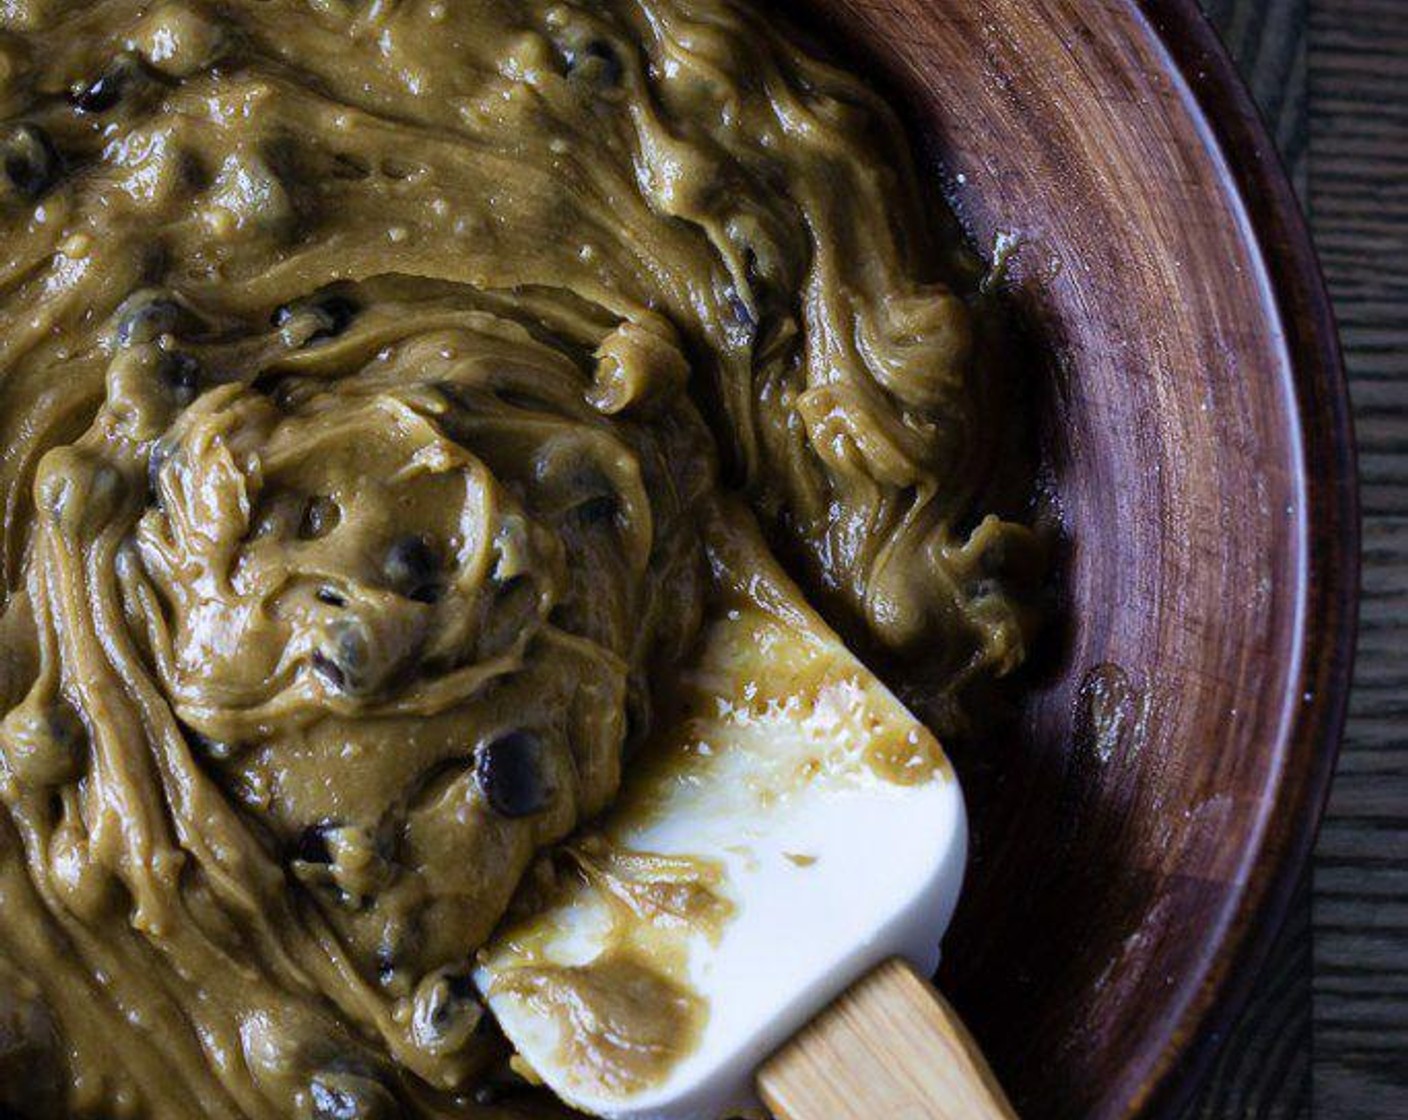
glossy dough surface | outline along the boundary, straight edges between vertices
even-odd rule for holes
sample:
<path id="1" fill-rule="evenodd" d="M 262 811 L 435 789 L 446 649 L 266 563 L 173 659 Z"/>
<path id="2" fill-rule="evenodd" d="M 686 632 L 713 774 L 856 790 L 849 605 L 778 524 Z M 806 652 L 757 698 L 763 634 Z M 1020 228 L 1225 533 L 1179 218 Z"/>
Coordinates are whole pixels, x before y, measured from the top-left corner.
<path id="1" fill-rule="evenodd" d="M 983 308 L 973 264 L 939 232 L 892 114 L 860 81 L 817 59 L 767 16 L 726 0 L 82 2 L 16 0 L 0 7 L 0 490 L 4 505 L 0 762 L 0 1101 L 28 1117 L 350 1117 L 493 1115 L 481 1082 L 505 1056 L 468 983 L 469 966 L 542 850 L 606 808 L 652 721 L 652 691 L 688 654 L 711 598 L 697 527 L 720 487 L 738 488 L 826 602 L 894 651 L 929 642 L 956 682 L 1007 672 L 1023 658 L 1031 535 L 981 509 L 991 450 Z"/>

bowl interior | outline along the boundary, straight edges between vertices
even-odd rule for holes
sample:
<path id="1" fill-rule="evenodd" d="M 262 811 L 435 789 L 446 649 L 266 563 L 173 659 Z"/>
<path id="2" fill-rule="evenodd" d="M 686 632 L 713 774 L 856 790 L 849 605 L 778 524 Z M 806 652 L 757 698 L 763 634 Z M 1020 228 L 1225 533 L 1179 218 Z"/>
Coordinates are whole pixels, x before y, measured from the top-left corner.
<path id="1" fill-rule="evenodd" d="M 1315 573 L 1306 545 L 1317 498 L 1307 490 L 1297 354 L 1288 345 L 1276 280 L 1234 174 L 1183 73 L 1138 4 L 1081 0 L 811 0 L 801 18 L 822 24 L 846 58 L 896 94 L 943 168 L 962 222 L 980 248 L 1002 235 L 1017 239 L 1009 275 L 1015 305 L 1046 357 L 1030 379 L 1041 400 L 1045 476 L 1065 534 L 1059 570 L 1061 617 L 1018 722 L 958 757 L 976 824 L 974 861 L 941 976 L 1026 1117 L 1121 1117 L 1169 1094 L 1170 1070 L 1187 1062 L 1189 1034 L 1209 1034 L 1208 1016 L 1244 964 L 1248 931 L 1276 908 L 1274 881 L 1313 832 L 1318 798 L 1304 748 L 1306 602 Z"/>

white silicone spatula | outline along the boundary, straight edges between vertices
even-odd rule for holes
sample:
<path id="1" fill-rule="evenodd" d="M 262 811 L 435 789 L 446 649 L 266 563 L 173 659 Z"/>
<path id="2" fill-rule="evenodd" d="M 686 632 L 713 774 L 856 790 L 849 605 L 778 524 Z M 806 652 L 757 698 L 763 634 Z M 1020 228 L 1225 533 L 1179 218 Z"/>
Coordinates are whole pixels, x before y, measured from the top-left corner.
<path id="1" fill-rule="evenodd" d="M 715 519 L 709 530 L 711 561 L 726 599 L 681 687 L 680 709 L 627 780 L 620 803 L 598 834 L 579 844 L 575 875 L 531 916 L 505 931 L 484 954 L 477 978 L 490 1006 L 523 1060 L 566 1102 L 588 1113 L 625 1120 L 718 1120 L 757 1108 L 759 1098 L 782 1120 L 984 1120 L 1015 1115 L 962 1024 L 928 982 L 961 885 L 967 843 L 962 793 L 937 742 L 818 618 L 774 562 L 746 516 Z"/>

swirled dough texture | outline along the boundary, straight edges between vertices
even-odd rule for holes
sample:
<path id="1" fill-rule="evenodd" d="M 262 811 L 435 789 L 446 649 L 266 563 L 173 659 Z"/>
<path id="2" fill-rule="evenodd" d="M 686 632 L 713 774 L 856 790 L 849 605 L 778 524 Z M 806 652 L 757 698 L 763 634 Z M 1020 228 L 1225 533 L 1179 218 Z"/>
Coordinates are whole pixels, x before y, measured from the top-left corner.
<path id="1" fill-rule="evenodd" d="M 709 596 L 697 525 L 722 476 L 741 489 L 811 583 L 886 646 L 935 648 L 953 678 L 1006 672 L 1022 659 L 1025 612 L 1010 590 L 1031 549 L 1027 531 L 974 510 L 986 476 L 981 314 L 924 204 L 895 119 L 865 85 L 794 45 L 768 16 L 728 0 L 10 0 L 0 13 L 0 480 L 5 608 L 0 627 L 0 1102 L 28 1117 L 370 1117 L 489 1115 L 475 1084 L 503 1055 L 467 983 L 467 968 L 541 850 L 605 808 L 651 719 L 652 684 L 686 656 Z"/>

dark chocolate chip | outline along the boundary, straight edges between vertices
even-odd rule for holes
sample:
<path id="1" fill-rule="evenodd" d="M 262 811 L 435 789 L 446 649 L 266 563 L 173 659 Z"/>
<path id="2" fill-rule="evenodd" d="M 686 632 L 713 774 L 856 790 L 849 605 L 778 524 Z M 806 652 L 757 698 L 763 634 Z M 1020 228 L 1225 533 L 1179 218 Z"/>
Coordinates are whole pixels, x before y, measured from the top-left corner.
<path id="1" fill-rule="evenodd" d="M 358 306 L 351 300 L 341 296 L 333 295 L 321 300 L 318 309 L 325 324 L 311 336 L 310 341 L 317 341 L 323 338 L 335 337 L 343 333 L 355 319 L 359 311 Z"/>
<path id="2" fill-rule="evenodd" d="M 350 326 L 360 310 L 357 304 L 347 297 L 332 292 L 282 305 L 273 312 L 272 323 L 277 328 L 292 327 L 299 319 L 298 344 L 304 345 L 339 336 Z"/>
<path id="3" fill-rule="evenodd" d="M 332 621 L 327 628 L 327 639 L 321 649 L 315 650 L 311 656 L 313 670 L 334 689 L 353 694 L 369 691 L 369 672 L 372 660 L 372 650 L 365 627 L 355 619 L 343 617 Z"/>
<path id="4" fill-rule="evenodd" d="M 82 112 L 92 114 L 102 114 L 113 108 L 121 100 L 124 77 L 119 73 L 115 72 L 102 75 L 73 96 L 73 104 Z"/>
<path id="5" fill-rule="evenodd" d="M 374 954 L 378 982 L 399 997 L 412 995 L 416 977 L 413 972 L 417 958 L 425 943 L 418 917 L 402 913 L 382 928 Z"/>
<path id="6" fill-rule="evenodd" d="M 67 702 L 60 700 L 50 707 L 47 720 L 48 729 L 55 742 L 64 750 L 74 750 L 86 740 L 86 730 L 77 711 Z"/>
<path id="7" fill-rule="evenodd" d="M 474 1103 L 484 1106 L 496 1106 L 520 1096 L 531 1089 L 526 1082 L 505 1064 L 491 1073 L 477 1085 L 472 1095 Z M 486 1023 L 492 1021 L 492 1016 L 485 1016 Z"/>
<path id="8" fill-rule="evenodd" d="M 190 404 L 199 393 L 201 368 L 199 361 L 188 354 L 175 352 L 163 354 L 158 368 L 160 376 L 170 389 L 177 402 L 183 406 Z"/>
<path id="9" fill-rule="evenodd" d="M 339 1070 L 325 1070 L 313 1076 L 309 1086 L 312 1120 L 389 1120 L 402 1114 L 387 1088 L 374 1077 L 362 1073 Z"/>
<path id="10" fill-rule="evenodd" d="M 352 181 L 363 180 L 369 177 L 371 173 L 371 167 L 361 156 L 351 153 L 337 153 L 332 156 L 330 173 L 333 178 Z"/>
<path id="11" fill-rule="evenodd" d="M 485 1016 L 483 1005 L 468 974 L 443 968 L 425 977 L 417 987 L 413 1001 L 412 1030 L 417 1044 L 429 1053 L 441 1054 L 460 1049 L 477 1031 Z"/>
<path id="12" fill-rule="evenodd" d="M 88 114 L 102 114 L 114 108 L 133 84 L 142 77 L 144 70 L 140 58 L 133 53 L 125 52 L 117 57 L 99 77 L 73 94 L 71 100 L 79 111 Z"/>
<path id="13" fill-rule="evenodd" d="M 749 333 L 755 332 L 759 322 L 747 303 L 734 286 L 729 285 L 726 290 L 726 297 L 730 311 L 737 324 Z"/>
<path id="14" fill-rule="evenodd" d="M 294 845 L 293 859 L 311 865 L 331 865 L 332 855 L 328 840 L 328 831 L 337 826 L 331 822 L 322 823 L 308 826 L 301 832 Z"/>
<path id="15" fill-rule="evenodd" d="M 189 744 L 200 753 L 206 754 L 210 753 L 212 747 L 216 746 L 216 741 L 201 733 L 187 728 L 186 737 Z"/>
<path id="16" fill-rule="evenodd" d="M 390 586 L 407 596 L 421 602 L 434 602 L 439 596 L 439 589 L 435 582 L 440 570 L 440 561 L 436 549 L 421 535 L 406 535 L 394 541 L 388 550 L 384 564 L 384 572 Z"/>
<path id="17" fill-rule="evenodd" d="M 229 743 L 209 737 L 188 727 L 185 732 L 187 740 L 196 752 L 214 760 L 223 761 L 231 758 L 237 753 L 238 748 Z"/>
<path id="18" fill-rule="evenodd" d="M 22 123 L 9 129 L 0 145 L 5 176 L 16 193 L 28 201 L 37 200 L 54 185 L 62 172 L 62 159 L 47 132 L 39 126 L 31 123 Z"/>
<path id="19" fill-rule="evenodd" d="M 374 956 L 374 963 L 376 964 L 378 981 L 384 987 L 393 985 L 399 980 L 401 971 L 399 963 L 399 956 L 391 945 L 380 945 L 376 950 Z"/>
<path id="20" fill-rule="evenodd" d="M 176 334 L 189 320 L 188 312 L 175 299 L 151 293 L 138 293 L 127 300 L 119 311 L 116 336 L 118 344 L 125 346 L 153 342 L 164 336 Z"/>
<path id="21" fill-rule="evenodd" d="M 465 973 L 452 973 L 446 976 L 446 980 L 450 994 L 455 998 L 461 1000 L 477 999 L 477 990 L 469 974 Z"/>
<path id="22" fill-rule="evenodd" d="M 498 657 L 510 649 L 539 623 L 539 589 L 530 577 L 521 574 L 514 576 L 498 586 L 492 607 L 482 622 L 476 644 L 478 656 L 483 659 Z"/>
<path id="23" fill-rule="evenodd" d="M 619 84 L 624 73 L 624 65 L 618 52 L 610 42 L 601 38 L 594 38 L 581 47 L 567 47 L 562 51 L 568 73 L 586 78 L 603 87 L 613 87 Z"/>
<path id="24" fill-rule="evenodd" d="M 156 504 L 160 504 L 160 480 L 161 472 L 169 461 L 173 450 L 170 445 L 161 441 L 153 442 L 149 455 L 147 470 L 149 500 Z"/>
<path id="25" fill-rule="evenodd" d="M 551 803 L 552 792 L 544 772 L 544 745 L 538 734 L 525 730 L 513 730 L 481 746 L 477 754 L 475 772 L 476 780 L 491 808 L 502 816 L 513 819 L 530 816 L 542 811 Z"/>
<path id="26" fill-rule="evenodd" d="M 619 503 L 614 495 L 599 495 L 583 502 L 576 507 L 574 513 L 578 521 L 585 525 L 599 526 L 615 522 L 619 509 Z"/>
<path id="27" fill-rule="evenodd" d="M 288 850 L 289 869 L 300 882 L 342 908 L 353 911 L 365 909 L 395 873 L 382 839 L 372 830 L 361 825 L 325 822 L 305 828 Z"/>
<path id="28" fill-rule="evenodd" d="M 966 584 L 965 590 L 969 598 L 973 600 L 978 600 L 991 597 L 1000 594 L 1003 589 L 999 581 L 992 579 L 979 579 Z"/>
<path id="29" fill-rule="evenodd" d="M 459 1014 L 459 1007 L 463 1001 L 459 1000 L 449 991 L 448 986 L 440 989 L 439 997 L 428 1011 L 427 1017 L 430 1023 L 439 1030 L 443 1030 L 451 1025 Z"/>
<path id="30" fill-rule="evenodd" d="M 330 687 L 340 690 L 346 687 L 346 675 L 338 664 L 321 651 L 314 651 L 311 657 L 311 663 L 315 672 L 327 682 Z"/>
<path id="31" fill-rule="evenodd" d="M 750 283 L 756 285 L 762 280 L 756 250 L 749 245 L 744 251 L 745 273 Z"/>
<path id="32" fill-rule="evenodd" d="M 340 507 L 330 498 L 323 496 L 312 496 L 305 502 L 297 535 L 304 540 L 315 540 L 326 536 L 339 523 L 341 516 Z"/>

